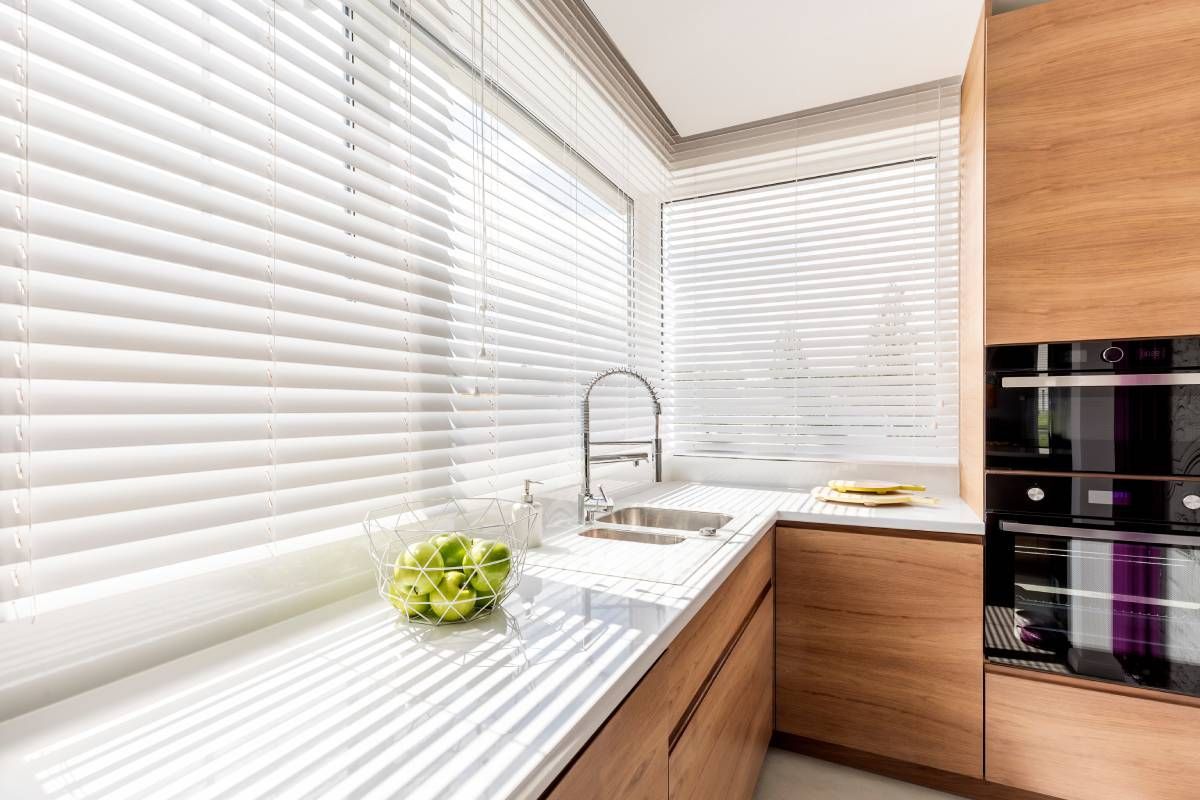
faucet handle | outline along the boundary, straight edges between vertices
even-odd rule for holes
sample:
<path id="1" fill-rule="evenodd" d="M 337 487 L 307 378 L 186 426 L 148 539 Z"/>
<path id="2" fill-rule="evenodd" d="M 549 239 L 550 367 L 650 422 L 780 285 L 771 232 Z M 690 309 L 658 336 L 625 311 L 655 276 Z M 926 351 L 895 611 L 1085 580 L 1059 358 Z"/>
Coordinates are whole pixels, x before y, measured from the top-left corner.
<path id="1" fill-rule="evenodd" d="M 610 506 L 612 505 L 612 503 L 604 488 L 603 484 L 599 484 L 598 487 L 601 499 L 605 505 Z"/>

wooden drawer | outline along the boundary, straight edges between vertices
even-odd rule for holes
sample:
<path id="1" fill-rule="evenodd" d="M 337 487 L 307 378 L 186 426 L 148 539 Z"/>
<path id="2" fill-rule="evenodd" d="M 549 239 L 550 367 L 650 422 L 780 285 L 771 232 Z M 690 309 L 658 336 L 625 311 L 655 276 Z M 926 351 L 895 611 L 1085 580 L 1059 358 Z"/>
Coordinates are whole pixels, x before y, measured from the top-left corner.
<path id="1" fill-rule="evenodd" d="M 774 539 L 768 535 L 752 550 L 608 720 L 552 788 L 543 796 L 543 800 L 665 800 L 668 795 L 668 757 L 672 734 L 755 609 L 772 579 Z M 766 692 L 763 753 L 772 728 L 770 688 Z M 773 675 L 773 663 L 769 652 L 762 662 Z M 759 754 L 753 768 L 755 781 L 763 755 Z M 740 772 L 727 781 L 738 782 Z M 769 609 L 772 603 L 764 601 L 761 606 Z"/>
<path id="2" fill-rule="evenodd" d="M 637 800 L 664 800 L 667 794 L 669 722 L 664 713 L 663 699 L 668 676 L 661 658 L 606 722 L 543 800 L 610 800 L 615 797 Z"/>
<path id="3" fill-rule="evenodd" d="M 774 549 L 774 533 L 769 533 L 758 544 L 674 641 L 664 659 L 670 672 L 667 700 L 668 714 L 674 722 L 680 719 L 753 609 L 764 589 L 772 580 Z"/>
<path id="4" fill-rule="evenodd" d="M 776 727 L 782 732 L 977 778 L 983 773 L 982 576 L 982 537 L 952 537 L 789 528 L 777 528 L 777 668 Z"/>
<path id="5" fill-rule="evenodd" d="M 774 609 L 774 594 L 768 591 L 681 732 L 669 756 L 669 797 L 673 800 L 751 800 L 772 733 Z"/>
<path id="6" fill-rule="evenodd" d="M 1073 679 L 1056 680 L 991 672 L 986 675 L 986 747 L 987 781 L 1071 800 L 1195 800 L 1200 794 L 1200 706 L 1181 698 L 1179 703 L 1156 698 L 1150 693 L 1132 694 L 1072 685 Z"/>

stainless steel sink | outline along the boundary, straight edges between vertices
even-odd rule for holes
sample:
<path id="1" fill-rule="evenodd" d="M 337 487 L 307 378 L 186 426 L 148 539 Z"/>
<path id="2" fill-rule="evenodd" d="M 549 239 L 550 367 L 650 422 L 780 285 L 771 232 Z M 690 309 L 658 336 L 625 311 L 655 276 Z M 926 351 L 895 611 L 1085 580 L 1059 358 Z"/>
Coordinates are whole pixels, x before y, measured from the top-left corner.
<path id="1" fill-rule="evenodd" d="M 626 531 L 602 528 L 593 528 L 582 531 L 579 535 L 590 538 L 605 539 L 661 545 L 669 545 L 683 543 L 687 538 L 678 535 L 648 532 Z"/>
<path id="2" fill-rule="evenodd" d="M 659 528 L 676 530 L 699 531 L 705 528 L 721 528 L 732 520 L 731 516 L 709 512 L 656 508 L 651 507 L 634 506 L 616 510 L 597 518 L 597 521 L 617 525 L 627 525 L 636 527 Z"/>

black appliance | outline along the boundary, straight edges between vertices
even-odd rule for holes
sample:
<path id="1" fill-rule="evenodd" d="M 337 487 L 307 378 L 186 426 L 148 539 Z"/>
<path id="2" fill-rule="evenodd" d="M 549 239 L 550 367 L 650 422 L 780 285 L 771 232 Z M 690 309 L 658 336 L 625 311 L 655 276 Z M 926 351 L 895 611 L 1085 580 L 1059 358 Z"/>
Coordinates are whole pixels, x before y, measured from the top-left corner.
<path id="1" fill-rule="evenodd" d="M 985 574 L 985 656 L 993 662 L 1200 696 L 1200 337 L 1163 340 L 1113 341 L 993 347 L 988 352 L 988 376 Z"/>
<path id="2" fill-rule="evenodd" d="M 1171 476 L 1200 476 L 1200 336 L 1174 339 L 1061 343 L 991 347 L 987 354 L 986 464 L 991 469 Z"/>
<path id="3" fill-rule="evenodd" d="M 985 480 L 989 508 L 985 544 L 985 655 L 992 662 L 1100 679 L 1200 696 L 1200 480 L 1159 480 L 1101 477 L 1008 475 L 992 473 Z"/>

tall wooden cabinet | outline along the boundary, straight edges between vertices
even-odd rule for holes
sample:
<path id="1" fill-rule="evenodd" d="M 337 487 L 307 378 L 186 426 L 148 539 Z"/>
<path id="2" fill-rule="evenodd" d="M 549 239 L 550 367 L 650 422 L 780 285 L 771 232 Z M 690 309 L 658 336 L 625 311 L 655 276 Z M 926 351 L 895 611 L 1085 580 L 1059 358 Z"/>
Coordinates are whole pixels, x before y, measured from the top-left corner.
<path id="1" fill-rule="evenodd" d="M 986 70 L 986 29 L 991 3 L 982 3 L 960 91 L 960 126 L 959 303 L 959 472 L 960 494 L 977 515 L 983 515 L 984 433 L 985 386 L 984 379 L 984 265 L 985 227 L 984 211 L 985 171 L 985 135 L 984 78 Z"/>
<path id="2" fill-rule="evenodd" d="M 1200 333 L 1196 296 L 1200 280 L 1200 4 L 1194 0 L 1054 0 L 989 18 L 987 25 L 986 89 L 986 341 L 990 344 L 1137 337 L 1160 337 Z"/>
<path id="3" fill-rule="evenodd" d="M 983 775 L 982 572 L 982 538 L 811 528 L 778 527 L 777 532 L 776 728 L 781 732 L 977 778 Z"/>

